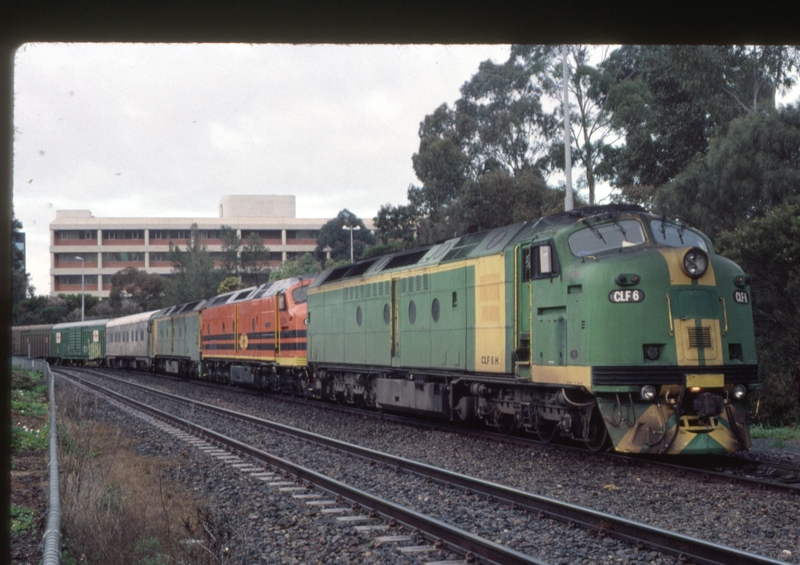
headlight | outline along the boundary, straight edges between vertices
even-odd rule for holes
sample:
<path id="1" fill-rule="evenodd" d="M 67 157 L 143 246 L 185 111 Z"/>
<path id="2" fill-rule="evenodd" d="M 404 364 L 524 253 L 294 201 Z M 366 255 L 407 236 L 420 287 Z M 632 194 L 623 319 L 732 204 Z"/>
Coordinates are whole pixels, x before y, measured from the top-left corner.
<path id="1" fill-rule="evenodd" d="M 743 385 L 739 384 L 740 385 L 736 385 L 733 389 L 733 397 L 737 400 L 741 400 L 745 397 L 746 393 L 746 389 Z"/>
<path id="2" fill-rule="evenodd" d="M 655 398 L 656 394 L 656 390 L 654 386 L 650 385 L 646 385 L 641 388 L 640 392 L 640 396 L 642 400 L 647 401 L 651 401 Z"/>
<path id="3" fill-rule="evenodd" d="M 693 247 L 686 252 L 683 259 L 683 268 L 688 275 L 693 278 L 700 278 L 706 271 L 709 264 L 709 260 L 707 255 L 701 248 Z"/>

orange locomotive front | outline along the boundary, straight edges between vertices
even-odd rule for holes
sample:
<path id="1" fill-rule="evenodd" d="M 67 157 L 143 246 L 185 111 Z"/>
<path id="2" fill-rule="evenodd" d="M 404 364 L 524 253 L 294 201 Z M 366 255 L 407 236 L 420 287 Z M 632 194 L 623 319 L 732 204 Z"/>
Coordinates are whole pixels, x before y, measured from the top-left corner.
<path id="1" fill-rule="evenodd" d="M 221 295 L 209 300 L 201 315 L 201 353 L 203 378 L 220 382 L 229 382 L 288 392 L 298 392 L 306 373 L 306 339 L 307 311 L 306 292 L 312 277 L 295 277 Z"/>

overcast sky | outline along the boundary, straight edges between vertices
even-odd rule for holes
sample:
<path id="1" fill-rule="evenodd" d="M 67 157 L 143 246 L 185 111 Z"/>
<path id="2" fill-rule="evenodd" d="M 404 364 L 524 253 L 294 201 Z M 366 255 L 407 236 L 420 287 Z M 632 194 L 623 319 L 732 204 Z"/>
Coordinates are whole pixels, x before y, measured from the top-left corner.
<path id="1" fill-rule="evenodd" d="M 73 44 L 27 44 L 17 52 L 14 79 L 14 210 L 27 235 L 27 267 L 38 294 L 49 294 L 49 225 L 58 209 L 90 209 L 95 217 L 217 217 L 220 198 L 227 194 L 296 194 L 298 217 L 331 218 L 345 207 L 364 218 L 373 218 L 382 204 L 405 204 L 408 185 L 418 183 L 410 161 L 419 144 L 418 127 L 423 118 L 442 103 L 452 104 L 459 96 L 459 89 L 485 60 L 506 61 L 509 46 L 360 46 Z"/>

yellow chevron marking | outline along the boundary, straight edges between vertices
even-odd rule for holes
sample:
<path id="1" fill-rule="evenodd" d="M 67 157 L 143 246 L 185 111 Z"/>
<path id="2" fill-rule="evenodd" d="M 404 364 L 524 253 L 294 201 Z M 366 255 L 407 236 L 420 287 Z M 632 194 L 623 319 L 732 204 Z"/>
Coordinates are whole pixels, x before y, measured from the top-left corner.
<path id="1" fill-rule="evenodd" d="M 691 285 L 693 279 L 686 274 L 682 266 L 684 256 L 688 248 L 677 248 L 659 247 L 658 250 L 665 259 L 669 269 L 671 285 Z M 704 275 L 697 280 L 699 285 L 715 286 L 716 284 L 713 266 L 709 259 L 709 264 L 708 269 Z"/>

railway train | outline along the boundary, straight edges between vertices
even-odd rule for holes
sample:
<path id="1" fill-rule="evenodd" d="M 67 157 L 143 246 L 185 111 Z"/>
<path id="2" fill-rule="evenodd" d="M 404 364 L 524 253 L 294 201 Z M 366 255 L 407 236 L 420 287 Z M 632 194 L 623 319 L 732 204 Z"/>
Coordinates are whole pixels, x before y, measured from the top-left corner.
<path id="1" fill-rule="evenodd" d="M 632 204 L 584 208 L 364 260 L 315 273 L 117 319 L 13 328 L 14 354 L 44 357 L 55 363 L 99 363 L 114 367 L 140 369 L 253 387 L 377 409 L 487 425 L 505 432 L 522 431 L 548 442 L 560 437 L 580 442 L 591 450 L 612 449 L 618 452 L 697 455 L 729 453 L 749 448 L 748 396 L 759 390 L 749 278 L 735 263 L 715 253 L 710 240 L 685 222 L 654 215 Z"/>

